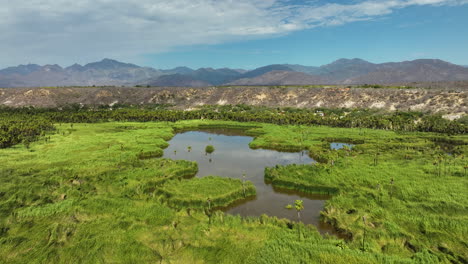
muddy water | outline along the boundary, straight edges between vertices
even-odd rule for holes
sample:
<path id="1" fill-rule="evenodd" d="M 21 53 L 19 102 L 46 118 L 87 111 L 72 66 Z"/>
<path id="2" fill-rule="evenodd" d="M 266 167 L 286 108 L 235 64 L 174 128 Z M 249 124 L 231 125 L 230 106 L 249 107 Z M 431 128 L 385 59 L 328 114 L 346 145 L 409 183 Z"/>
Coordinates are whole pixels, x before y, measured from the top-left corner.
<path id="1" fill-rule="evenodd" d="M 325 200 L 331 198 L 323 195 L 313 195 L 275 188 L 264 182 L 264 169 L 278 164 L 282 165 L 295 164 L 311 164 L 316 162 L 309 157 L 307 152 L 288 153 L 262 149 L 251 149 L 248 145 L 253 138 L 245 135 L 242 130 L 224 129 L 209 129 L 211 130 L 180 132 L 169 141 L 170 146 L 164 151 L 164 157 L 179 160 L 189 160 L 198 162 L 199 170 L 196 177 L 211 175 L 241 179 L 245 173 L 245 179 L 250 181 L 255 185 L 257 192 L 257 197 L 238 202 L 225 209 L 227 213 L 245 216 L 259 216 L 263 214 L 298 221 L 297 211 L 284 208 L 289 204 L 294 204 L 295 200 L 300 199 L 304 201 L 304 209 L 301 213 L 300 221 L 317 226 L 322 233 L 330 231 L 330 228 L 320 223 L 319 219 L 320 213 L 324 206 Z M 214 145 L 215 151 L 211 154 L 205 154 L 206 145 Z M 190 145 L 191 151 L 187 150 Z"/>

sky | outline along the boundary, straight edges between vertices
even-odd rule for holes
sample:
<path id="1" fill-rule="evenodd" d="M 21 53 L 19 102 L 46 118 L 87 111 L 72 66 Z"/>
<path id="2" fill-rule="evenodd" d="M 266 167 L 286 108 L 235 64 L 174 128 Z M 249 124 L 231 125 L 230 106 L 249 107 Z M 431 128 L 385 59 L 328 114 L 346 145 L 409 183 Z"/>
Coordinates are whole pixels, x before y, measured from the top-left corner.
<path id="1" fill-rule="evenodd" d="M 70 65 L 74 63 L 84 64 L 106 58 L 147 66 L 166 69 L 178 66 L 252 69 L 263 65 L 285 63 L 318 66 L 329 63 L 340 58 L 361 58 L 375 63 L 410 60 L 425 58 L 436 58 L 468 66 L 468 0 L 348 0 L 336 1 L 312 0 L 106 0 L 0 0 L 0 68 L 27 63 Z"/>

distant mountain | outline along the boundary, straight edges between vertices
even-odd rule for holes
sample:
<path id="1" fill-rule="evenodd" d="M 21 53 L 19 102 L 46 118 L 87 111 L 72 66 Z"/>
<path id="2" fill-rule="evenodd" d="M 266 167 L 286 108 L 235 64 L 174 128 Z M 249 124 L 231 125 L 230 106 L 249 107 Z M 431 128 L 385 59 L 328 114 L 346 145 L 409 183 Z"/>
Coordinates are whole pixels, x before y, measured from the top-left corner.
<path id="1" fill-rule="evenodd" d="M 243 74 L 247 72 L 248 72 L 248 70 L 242 69 L 232 69 L 235 71 L 240 72 L 238 73 Z"/>
<path id="2" fill-rule="evenodd" d="M 407 61 L 403 62 L 379 64 L 376 70 L 362 75 L 349 78 L 342 82 L 346 84 L 361 84 L 365 83 L 370 84 L 383 84 L 399 82 L 429 82 L 452 81 L 457 81 L 468 80 L 468 69 L 464 67 L 446 62 L 441 60 L 431 59 L 419 59 L 421 60 Z"/>
<path id="3" fill-rule="evenodd" d="M 0 71 L 0 87 L 21 87 L 44 86 L 76 86 L 107 85 L 132 85 L 141 81 L 163 75 L 164 73 L 154 69 L 145 67 L 140 67 L 134 64 L 124 63 L 109 59 L 105 59 L 99 62 L 95 62 L 84 65 L 75 64 L 64 69 L 58 65 L 49 65 L 41 66 L 33 64 L 7 68 Z"/>
<path id="4" fill-rule="evenodd" d="M 292 69 L 287 66 L 278 64 L 276 65 L 270 65 L 258 68 L 251 71 L 249 71 L 241 75 L 240 78 L 252 78 L 263 75 L 264 74 L 273 71 L 293 71 Z"/>
<path id="5" fill-rule="evenodd" d="M 211 86 L 211 84 L 194 78 L 194 77 L 188 75 L 178 74 L 172 74 L 170 75 L 164 75 L 154 80 L 151 80 L 147 82 L 148 85 L 153 86 L 176 87 L 202 87 Z"/>
<path id="6" fill-rule="evenodd" d="M 285 66 L 294 71 L 300 72 L 308 74 L 318 74 L 319 72 L 320 67 L 312 66 L 306 66 L 295 64 L 283 64 L 283 66 Z"/>
<path id="7" fill-rule="evenodd" d="M 84 65 L 84 69 L 89 70 L 113 70 L 126 69 L 130 69 L 141 68 L 138 66 L 133 64 L 127 63 L 123 63 L 115 60 L 109 59 L 103 59 L 103 60 L 99 62 L 95 62 Z"/>
<path id="8" fill-rule="evenodd" d="M 165 70 L 161 70 L 161 72 L 171 74 L 189 74 L 193 72 L 194 72 L 194 70 L 190 68 L 183 66 L 181 67 L 177 67 L 173 69 Z"/>
<path id="9" fill-rule="evenodd" d="M 230 85 L 302 85 L 325 84 L 329 82 L 326 79 L 319 76 L 315 76 L 306 74 L 301 72 L 285 71 L 271 71 L 262 75 L 252 78 L 245 78 L 237 80 L 227 84 Z"/>
<path id="10" fill-rule="evenodd" d="M 220 69 L 206 68 L 202 68 L 197 70 L 190 73 L 189 75 L 194 78 L 211 84 L 214 85 L 219 85 L 238 79 L 240 75 L 242 74 L 237 71 L 230 69 L 226 68 Z"/>
<path id="11" fill-rule="evenodd" d="M 64 69 L 67 71 L 70 72 L 81 72 L 85 70 L 85 67 L 81 66 L 83 65 L 77 64 L 76 63 Z"/>
<path id="12" fill-rule="evenodd" d="M 368 62 L 364 60 L 355 58 L 356 59 L 340 59 L 332 63 L 325 65 L 321 66 L 315 74 L 326 77 L 331 80 L 334 80 L 338 82 L 352 77 L 358 76 L 372 72 L 378 69 L 378 65 Z"/>
<path id="13" fill-rule="evenodd" d="M 0 74 L 3 75 L 16 75 L 14 74 L 21 75 L 26 75 L 35 71 L 37 71 L 42 67 L 36 64 L 29 64 L 27 65 L 21 65 L 14 67 L 9 67 L 2 70 L 0 70 Z"/>
<path id="14" fill-rule="evenodd" d="M 262 85 L 349 84 L 376 84 L 422 82 L 461 81 L 468 80 L 468 67 L 456 65 L 440 60 L 430 59 L 376 64 L 360 59 L 341 59 L 319 67 L 288 64 L 277 64 L 269 65 L 252 70 L 221 68 L 223 69 L 201 68 L 196 70 L 186 67 L 178 67 L 173 69 L 161 70 L 148 67 L 141 67 L 134 64 L 108 59 L 83 65 L 75 64 L 65 68 L 58 65 L 46 65 L 42 66 L 34 64 L 21 65 L 0 70 L 0 87 L 66 86 L 119 85 L 132 86 L 137 84 L 144 85 L 169 86 L 191 86 L 236 85 Z"/>

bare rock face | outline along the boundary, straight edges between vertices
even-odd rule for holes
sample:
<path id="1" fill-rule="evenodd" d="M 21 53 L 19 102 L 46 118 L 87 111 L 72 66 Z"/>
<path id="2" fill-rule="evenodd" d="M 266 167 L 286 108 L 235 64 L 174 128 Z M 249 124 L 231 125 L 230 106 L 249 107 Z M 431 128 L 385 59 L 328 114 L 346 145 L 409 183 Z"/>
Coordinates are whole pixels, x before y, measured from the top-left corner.
<path id="1" fill-rule="evenodd" d="M 372 89 L 337 87 L 325 88 L 305 88 L 295 87 L 283 88 L 261 87 L 229 87 L 181 88 L 169 87 L 147 88 L 110 87 L 108 88 L 16 88 L 0 89 L 0 105 L 15 107 L 31 106 L 40 107 L 57 107 L 72 104 L 95 105 L 112 105 L 117 103 L 132 104 L 174 104 L 177 109 L 189 109 L 203 105 L 247 104 L 257 106 L 313 108 L 318 107 L 337 108 L 373 108 L 389 110 L 436 112 L 447 114 L 451 116 L 464 115 L 468 112 L 467 90 L 413 89 Z"/>

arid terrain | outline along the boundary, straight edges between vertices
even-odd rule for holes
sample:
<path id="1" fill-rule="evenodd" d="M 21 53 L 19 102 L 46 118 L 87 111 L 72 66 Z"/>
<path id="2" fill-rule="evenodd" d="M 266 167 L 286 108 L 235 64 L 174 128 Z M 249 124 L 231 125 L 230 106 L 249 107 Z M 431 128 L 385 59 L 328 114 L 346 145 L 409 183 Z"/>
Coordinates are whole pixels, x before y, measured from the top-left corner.
<path id="1" fill-rule="evenodd" d="M 111 105 L 119 103 L 126 104 L 171 104 L 180 109 L 188 109 L 203 105 L 246 104 L 260 106 L 312 108 L 316 107 L 337 108 L 374 108 L 388 110 L 410 110 L 448 114 L 447 117 L 454 118 L 468 112 L 467 99 L 467 92 L 463 89 L 444 90 L 440 89 L 432 89 L 348 88 L 344 87 L 312 88 L 290 87 L 284 88 L 262 87 L 221 87 L 187 88 L 162 87 L 154 88 L 106 87 L 99 88 L 16 88 L 0 89 L 0 105 L 15 107 L 31 106 L 38 107 L 54 107 L 71 104 L 94 105 Z"/>

